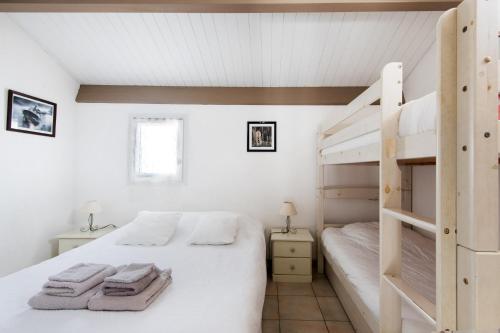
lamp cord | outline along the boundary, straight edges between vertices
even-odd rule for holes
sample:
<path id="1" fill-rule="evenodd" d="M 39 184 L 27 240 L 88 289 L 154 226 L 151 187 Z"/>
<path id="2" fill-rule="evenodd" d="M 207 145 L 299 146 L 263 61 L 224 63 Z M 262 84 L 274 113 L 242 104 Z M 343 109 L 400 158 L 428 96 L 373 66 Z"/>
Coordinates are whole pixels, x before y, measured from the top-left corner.
<path id="1" fill-rule="evenodd" d="M 91 213 L 88 218 L 88 223 L 89 223 L 88 227 L 84 227 L 80 228 L 80 231 L 83 232 L 92 231 L 90 232 L 96 231 L 110 227 L 117 228 L 117 226 L 113 224 L 108 224 L 102 227 L 100 227 L 97 225 L 94 226 L 93 223 L 93 214 Z"/>

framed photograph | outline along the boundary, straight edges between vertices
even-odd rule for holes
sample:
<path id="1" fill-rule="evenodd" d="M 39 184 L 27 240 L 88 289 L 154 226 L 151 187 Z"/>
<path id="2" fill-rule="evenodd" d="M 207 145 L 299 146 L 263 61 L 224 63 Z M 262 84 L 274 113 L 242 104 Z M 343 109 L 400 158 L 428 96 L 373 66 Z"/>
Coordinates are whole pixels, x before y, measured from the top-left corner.
<path id="1" fill-rule="evenodd" d="M 11 90 L 9 90 L 8 93 L 7 120 L 7 130 L 32 134 L 55 137 L 56 129 L 56 121 L 57 107 L 56 103 L 51 102 Z"/>
<path id="2" fill-rule="evenodd" d="M 251 121 L 247 123 L 247 152 L 276 152 L 276 122 L 265 122 Z"/>

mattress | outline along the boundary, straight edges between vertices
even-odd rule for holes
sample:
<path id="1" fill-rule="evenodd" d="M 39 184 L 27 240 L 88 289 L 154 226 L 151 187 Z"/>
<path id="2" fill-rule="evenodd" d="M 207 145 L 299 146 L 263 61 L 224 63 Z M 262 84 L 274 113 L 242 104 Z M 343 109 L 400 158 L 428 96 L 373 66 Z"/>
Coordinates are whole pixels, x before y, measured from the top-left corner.
<path id="1" fill-rule="evenodd" d="M 410 136 L 435 131 L 436 127 L 437 104 L 436 99 L 436 92 L 434 92 L 417 99 L 409 102 L 403 105 L 402 110 L 399 117 L 398 134 L 401 137 Z M 352 150 L 361 147 L 375 144 L 380 142 L 380 130 L 376 130 L 362 135 L 353 139 L 339 143 L 322 151 L 323 155 L 344 151 Z"/>
<path id="2" fill-rule="evenodd" d="M 398 133 L 400 137 L 410 136 L 436 130 L 437 100 L 436 92 L 433 92 L 418 99 L 413 100 L 403 105 L 400 115 Z"/>
<path id="3" fill-rule="evenodd" d="M 370 222 L 366 223 L 353 223 L 340 228 L 328 228 L 323 231 L 321 239 L 326 257 L 331 262 L 342 269 L 357 294 L 375 318 L 379 318 L 379 231 L 378 222 Z M 402 277 L 407 283 L 433 303 L 435 303 L 435 242 L 407 228 L 403 228 L 403 238 Z M 408 306 L 403 303 L 403 321 L 407 327 L 411 327 L 412 332 L 428 332 L 433 329 L 421 316 Z"/>
<path id="4" fill-rule="evenodd" d="M 127 230 L 126 226 L 83 246 L 0 279 L 0 332 L 49 332 L 53 333 L 82 332 L 117 332 L 124 333 L 173 332 L 177 333 L 208 332 L 261 332 L 261 317 L 266 285 L 265 241 L 262 223 L 247 217 L 240 218 L 238 235 L 234 244 L 222 246 L 193 246 L 187 244 L 187 239 L 196 222 L 196 213 L 184 213 L 173 238 L 164 247 L 136 247 L 115 245 L 116 240 Z M 79 262 L 91 262 L 117 265 L 135 262 L 152 262 L 161 267 L 172 267 L 173 282 L 150 307 L 141 312 L 94 312 L 87 310 L 65 311 L 43 311 L 31 309 L 27 304 L 28 299 L 40 290 L 47 277 Z"/>

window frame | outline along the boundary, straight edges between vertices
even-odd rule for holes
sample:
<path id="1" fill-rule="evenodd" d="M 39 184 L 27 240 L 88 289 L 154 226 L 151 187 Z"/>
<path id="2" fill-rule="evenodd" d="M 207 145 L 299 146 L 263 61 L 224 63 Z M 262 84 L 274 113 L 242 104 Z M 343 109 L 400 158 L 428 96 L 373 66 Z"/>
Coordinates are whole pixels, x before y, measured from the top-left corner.
<path id="1" fill-rule="evenodd" d="M 133 184 L 151 184 L 155 183 L 160 184 L 179 184 L 183 182 L 183 174 L 184 160 L 183 156 L 184 152 L 184 120 L 182 117 L 174 116 L 152 115 L 131 115 L 129 122 L 130 126 L 129 153 L 129 181 Z M 139 123 L 147 123 L 173 121 L 172 120 L 178 121 L 179 123 L 177 137 L 177 171 L 175 176 L 166 176 L 158 174 L 140 175 L 137 172 L 137 128 Z"/>

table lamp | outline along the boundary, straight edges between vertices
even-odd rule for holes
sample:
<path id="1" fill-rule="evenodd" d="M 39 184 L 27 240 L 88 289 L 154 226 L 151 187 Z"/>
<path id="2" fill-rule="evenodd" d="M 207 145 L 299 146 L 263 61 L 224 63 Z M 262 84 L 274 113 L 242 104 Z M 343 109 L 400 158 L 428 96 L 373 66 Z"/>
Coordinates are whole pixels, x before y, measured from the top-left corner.
<path id="1" fill-rule="evenodd" d="M 280 215 L 285 216 L 286 216 L 286 227 L 282 228 L 280 232 L 285 233 L 291 232 L 292 233 L 296 233 L 296 229 L 291 227 L 290 216 L 298 215 L 295 207 L 293 203 L 287 201 L 282 203 L 280 210 Z"/>
<path id="2" fill-rule="evenodd" d="M 81 210 L 88 214 L 89 214 L 88 221 L 88 227 L 83 227 L 79 230 L 83 232 L 91 231 L 91 232 L 106 228 L 110 226 L 116 228 L 116 226 L 112 224 L 109 224 L 105 226 L 101 227 L 98 226 L 93 224 L 94 216 L 95 213 L 98 213 L 102 211 L 102 207 L 98 201 L 89 201 L 85 203 Z"/>

